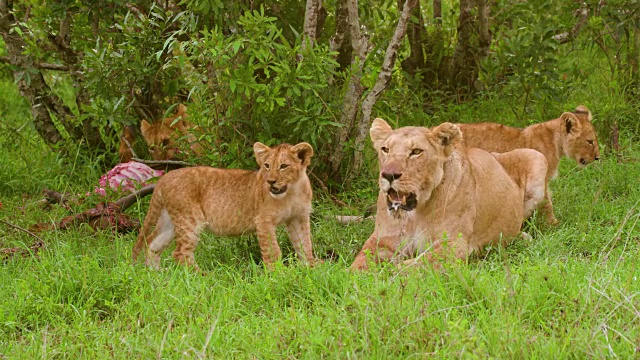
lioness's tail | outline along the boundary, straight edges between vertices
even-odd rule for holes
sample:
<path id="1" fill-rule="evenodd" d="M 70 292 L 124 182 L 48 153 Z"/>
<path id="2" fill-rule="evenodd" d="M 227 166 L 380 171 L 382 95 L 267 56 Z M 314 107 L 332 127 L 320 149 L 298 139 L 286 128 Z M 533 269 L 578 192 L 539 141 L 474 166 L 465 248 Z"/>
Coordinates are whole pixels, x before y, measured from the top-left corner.
<path id="1" fill-rule="evenodd" d="M 156 187 L 150 202 L 149 208 L 136 242 L 132 252 L 132 260 L 135 261 L 141 251 L 147 247 L 154 237 L 152 235 L 161 213 L 163 206 L 162 196 L 160 188 Z"/>

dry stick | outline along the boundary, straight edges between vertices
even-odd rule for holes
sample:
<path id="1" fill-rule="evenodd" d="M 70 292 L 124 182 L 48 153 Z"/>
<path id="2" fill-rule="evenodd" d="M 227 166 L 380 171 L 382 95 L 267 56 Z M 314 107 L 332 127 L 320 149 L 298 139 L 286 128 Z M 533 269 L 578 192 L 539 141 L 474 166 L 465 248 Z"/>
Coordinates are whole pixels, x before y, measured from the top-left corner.
<path id="1" fill-rule="evenodd" d="M 138 157 L 134 150 L 133 149 L 129 141 L 123 136 L 121 136 L 121 141 L 122 139 L 125 143 L 127 147 L 131 153 L 133 159 L 137 159 Z"/>
<path id="2" fill-rule="evenodd" d="M 142 159 L 135 157 L 131 158 L 137 162 L 150 165 L 155 165 L 159 164 L 170 165 L 192 166 L 198 165 L 191 163 L 182 161 L 172 160 L 148 160 Z"/>
<path id="3" fill-rule="evenodd" d="M 19 226 L 15 225 L 3 220 L 0 220 L 0 222 L 1 222 L 8 226 L 12 227 L 16 229 L 24 232 L 30 235 L 38 240 L 44 244 L 44 240 L 42 239 L 32 232 Z"/>
<path id="4" fill-rule="evenodd" d="M 134 203 L 140 198 L 144 197 L 150 194 L 152 194 L 157 184 L 150 184 L 131 194 L 121 198 L 114 203 L 119 207 L 120 211 L 123 211 Z"/>

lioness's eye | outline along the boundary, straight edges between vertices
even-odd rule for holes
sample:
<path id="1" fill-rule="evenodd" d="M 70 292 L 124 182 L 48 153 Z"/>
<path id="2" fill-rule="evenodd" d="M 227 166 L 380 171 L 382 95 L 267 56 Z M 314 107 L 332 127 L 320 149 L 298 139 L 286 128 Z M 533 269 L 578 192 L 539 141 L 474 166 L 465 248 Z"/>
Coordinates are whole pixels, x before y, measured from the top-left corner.
<path id="1" fill-rule="evenodd" d="M 270 168 L 270 165 L 267 163 L 265 163 L 264 166 L 267 170 L 268 169 Z"/>
<path id="2" fill-rule="evenodd" d="M 414 149 L 411 151 L 411 155 L 414 156 L 420 155 L 423 151 L 422 149 Z"/>
<path id="3" fill-rule="evenodd" d="M 289 165 L 287 164 L 281 164 L 280 167 L 280 169 L 285 169 L 289 167 Z"/>
<path id="4" fill-rule="evenodd" d="M 390 150 L 386 147 L 382 147 L 381 150 L 383 153 L 387 154 L 389 151 Z"/>

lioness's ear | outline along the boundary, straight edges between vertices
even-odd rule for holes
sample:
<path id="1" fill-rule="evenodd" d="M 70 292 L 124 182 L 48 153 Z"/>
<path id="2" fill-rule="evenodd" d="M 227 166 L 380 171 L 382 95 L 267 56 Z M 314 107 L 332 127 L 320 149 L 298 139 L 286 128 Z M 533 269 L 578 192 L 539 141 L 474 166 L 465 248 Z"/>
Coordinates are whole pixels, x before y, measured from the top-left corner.
<path id="1" fill-rule="evenodd" d="M 430 135 L 435 139 L 437 143 L 443 146 L 446 157 L 450 155 L 455 147 L 462 139 L 462 133 L 460 129 L 457 125 L 447 122 L 446 122 L 432 129 Z"/>
<path id="2" fill-rule="evenodd" d="M 384 120 L 380 118 L 376 118 L 372 123 L 370 130 L 370 136 L 373 143 L 374 148 L 377 152 L 381 148 L 383 143 L 393 131 L 389 124 Z"/>
<path id="3" fill-rule="evenodd" d="M 149 142 L 148 140 L 150 135 L 149 132 L 151 128 L 151 124 L 146 121 L 147 120 L 142 120 L 141 125 L 140 124 L 141 133 L 147 143 Z"/>
<path id="4" fill-rule="evenodd" d="M 565 112 L 561 115 L 560 119 L 564 121 L 567 134 L 571 132 L 576 132 L 580 130 L 580 126 L 581 126 L 578 118 L 573 113 L 569 112 Z"/>
<path id="5" fill-rule="evenodd" d="M 302 166 L 307 167 L 310 163 L 310 159 L 314 153 L 313 149 L 311 145 L 305 142 L 296 145 L 292 147 L 290 151 L 295 154 L 301 160 Z"/>
<path id="6" fill-rule="evenodd" d="M 583 113 L 587 114 L 587 118 L 591 123 L 592 119 L 592 115 L 590 111 L 587 107 L 583 105 L 579 105 L 575 110 L 576 113 Z"/>
<path id="7" fill-rule="evenodd" d="M 254 154 L 258 163 L 258 164 L 262 165 L 266 160 L 266 158 L 269 154 L 271 150 L 271 148 L 266 145 L 259 142 L 255 142 L 253 146 Z"/>

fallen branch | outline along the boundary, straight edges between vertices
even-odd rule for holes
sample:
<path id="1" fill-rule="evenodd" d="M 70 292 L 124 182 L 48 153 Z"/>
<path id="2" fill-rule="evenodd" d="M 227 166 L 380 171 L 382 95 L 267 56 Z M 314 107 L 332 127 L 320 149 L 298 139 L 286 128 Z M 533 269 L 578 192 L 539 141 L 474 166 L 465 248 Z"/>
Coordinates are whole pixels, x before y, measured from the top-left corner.
<path id="1" fill-rule="evenodd" d="M 38 240 L 27 249 L 17 247 L 0 249 L 0 257 L 7 259 L 11 257 L 16 255 L 20 255 L 24 257 L 31 255 L 37 256 L 39 250 L 45 247 L 45 243 L 43 239 L 42 239 L 32 232 L 19 226 L 13 224 L 3 220 L 0 220 L 0 222 L 8 226 L 26 233 Z"/>
<path id="2" fill-rule="evenodd" d="M 35 231 L 41 231 L 53 229 L 65 230 L 79 223 L 88 223 L 94 230 L 109 229 L 114 229 L 116 232 L 125 233 L 137 230 L 141 224 L 135 219 L 131 219 L 129 215 L 122 213 L 138 200 L 152 193 L 155 188 L 156 184 L 150 184 L 131 194 L 123 197 L 114 202 L 100 203 L 93 208 L 87 210 L 81 213 L 65 217 L 58 223 L 37 223 L 30 228 Z"/>
<path id="3" fill-rule="evenodd" d="M 186 166 L 190 167 L 191 166 L 195 166 L 196 164 L 191 163 L 183 161 L 173 160 L 147 160 L 135 157 L 133 157 L 132 160 L 145 164 L 150 165 L 175 165 Z"/>

